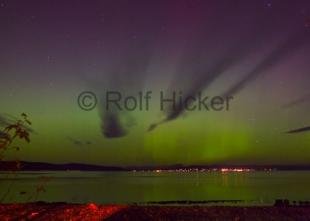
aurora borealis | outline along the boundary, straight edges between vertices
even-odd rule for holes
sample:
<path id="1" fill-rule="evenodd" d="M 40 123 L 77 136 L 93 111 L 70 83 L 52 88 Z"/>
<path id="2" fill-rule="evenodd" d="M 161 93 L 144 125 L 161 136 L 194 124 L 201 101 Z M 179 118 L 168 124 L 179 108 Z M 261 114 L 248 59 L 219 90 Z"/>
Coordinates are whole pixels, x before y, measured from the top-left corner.
<path id="1" fill-rule="evenodd" d="M 310 74 L 310 2 L 306 0 L 291 1 L 269 0 L 220 0 L 138 1 L 116 0 L 73 1 L 31 0 L 27 1 L 9 0 L 0 0 L 0 84 L 1 118 L 7 120 L 26 112 L 33 124 L 30 144 L 21 143 L 22 149 L 17 152 L 11 151 L 6 158 L 30 161 L 58 163 L 71 162 L 125 166 L 129 165 L 222 164 L 310 164 L 310 133 L 285 133 L 299 128 L 307 128 L 310 124 L 310 98 L 309 94 Z M 173 110 L 168 105 L 164 111 L 160 111 L 159 97 L 162 90 L 169 96 L 175 91 L 181 91 L 184 97 L 195 96 L 201 91 L 206 96 L 232 96 L 229 111 L 187 111 L 181 108 Z M 140 91 L 153 91 L 149 110 L 120 111 L 116 110 L 104 111 L 103 96 L 107 90 L 120 92 L 125 96 L 138 97 Z M 91 91 L 97 95 L 99 102 L 95 110 L 83 111 L 77 104 L 77 98 L 82 91 Z M 117 132 L 110 133 L 112 128 L 120 128 Z"/>

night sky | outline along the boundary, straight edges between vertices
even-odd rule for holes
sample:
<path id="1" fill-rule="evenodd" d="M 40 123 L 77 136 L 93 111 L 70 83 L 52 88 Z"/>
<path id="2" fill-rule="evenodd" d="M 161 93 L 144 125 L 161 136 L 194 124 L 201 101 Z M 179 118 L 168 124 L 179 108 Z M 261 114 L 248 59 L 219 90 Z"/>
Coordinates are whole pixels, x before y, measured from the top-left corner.
<path id="1" fill-rule="evenodd" d="M 14 159 L 55 163 L 70 162 L 125 166 L 130 165 L 215 164 L 310 164 L 310 59 L 310 0 L 287 1 L 259 0 L 218 0 L 133 1 L 125 0 L 64 1 L 52 0 L 0 0 L 0 127 L 25 111 L 33 123 L 30 144 L 20 142 L 21 150 L 7 153 L 7 159 Z M 164 91 L 167 97 L 175 91 L 182 91 L 183 96 L 194 96 L 200 91 L 207 96 L 233 96 L 229 111 L 189 111 L 179 108 L 173 110 L 168 105 L 163 112 L 159 107 L 159 91 Z M 149 110 L 133 111 L 104 110 L 104 95 L 107 90 L 119 91 L 125 96 L 138 96 L 138 91 L 153 91 Z M 91 91 L 96 94 L 99 102 L 95 110 L 85 112 L 77 105 L 77 98 L 82 91 Z"/>

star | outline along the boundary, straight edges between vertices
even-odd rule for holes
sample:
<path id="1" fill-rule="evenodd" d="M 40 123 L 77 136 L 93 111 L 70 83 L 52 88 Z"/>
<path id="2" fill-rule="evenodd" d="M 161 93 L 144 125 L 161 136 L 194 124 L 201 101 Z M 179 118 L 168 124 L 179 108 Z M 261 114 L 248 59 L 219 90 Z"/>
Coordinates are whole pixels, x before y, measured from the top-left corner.
<path id="1" fill-rule="evenodd" d="M 268 2 L 264 5 L 268 8 L 272 8 L 272 3 L 270 2 Z"/>

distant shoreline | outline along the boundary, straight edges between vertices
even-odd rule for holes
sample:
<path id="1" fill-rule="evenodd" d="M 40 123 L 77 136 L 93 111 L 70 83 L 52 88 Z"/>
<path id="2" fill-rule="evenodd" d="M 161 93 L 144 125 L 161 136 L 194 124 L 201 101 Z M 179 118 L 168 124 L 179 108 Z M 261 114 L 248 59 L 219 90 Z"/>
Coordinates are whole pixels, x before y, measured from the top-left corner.
<path id="1" fill-rule="evenodd" d="M 112 166 L 96 165 L 76 163 L 56 164 L 41 162 L 35 162 L 19 161 L 19 168 L 17 168 L 17 163 L 14 161 L 0 161 L 0 171 L 10 171 L 14 170 L 23 171 L 65 171 L 69 170 L 76 171 L 153 171 L 157 172 L 166 171 L 195 171 L 212 170 L 225 172 L 234 171 L 240 172 L 253 170 L 256 171 L 267 171 L 278 170 L 282 171 L 305 170 L 310 170 L 310 165 L 181 165 L 181 164 L 166 166 L 154 166 L 124 167 Z"/>

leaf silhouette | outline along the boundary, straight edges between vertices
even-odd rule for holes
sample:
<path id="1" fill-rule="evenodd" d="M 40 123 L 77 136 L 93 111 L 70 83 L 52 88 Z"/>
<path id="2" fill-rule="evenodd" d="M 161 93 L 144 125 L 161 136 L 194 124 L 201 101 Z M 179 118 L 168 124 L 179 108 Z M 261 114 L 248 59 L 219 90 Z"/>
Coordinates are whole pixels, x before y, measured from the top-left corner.
<path id="1" fill-rule="evenodd" d="M 27 130 L 24 125 L 27 124 L 31 125 L 31 122 L 26 118 L 28 118 L 27 114 L 23 113 L 21 115 L 23 119 L 21 120 L 17 120 L 17 122 L 10 124 L 3 129 L 3 131 L 0 131 L 0 149 L 6 149 L 12 142 L 15 138 L 20 138 L 18 139 L 25 140 L 28 144 L 30 141 L 30 134 Z M 11 147 L 14 148 L 17 150 L 20 150 L 20 148 L 18 147 Z"/>

